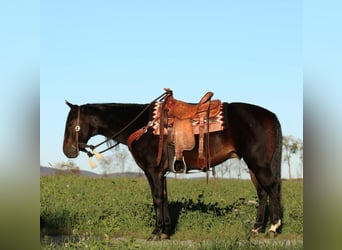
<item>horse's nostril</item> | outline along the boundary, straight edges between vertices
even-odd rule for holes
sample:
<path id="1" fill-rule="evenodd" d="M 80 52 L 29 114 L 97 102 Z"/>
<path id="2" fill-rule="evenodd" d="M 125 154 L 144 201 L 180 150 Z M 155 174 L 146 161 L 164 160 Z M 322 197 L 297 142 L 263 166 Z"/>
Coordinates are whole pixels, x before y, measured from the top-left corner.
<path id="1" fill-rule="evenodd" d="M 69 158 L 75 158 L 77 157 L 79 153 L 77 149 L 73 144 L 71 147 L 65 148 L 63 150 L 64 154 Z"/>

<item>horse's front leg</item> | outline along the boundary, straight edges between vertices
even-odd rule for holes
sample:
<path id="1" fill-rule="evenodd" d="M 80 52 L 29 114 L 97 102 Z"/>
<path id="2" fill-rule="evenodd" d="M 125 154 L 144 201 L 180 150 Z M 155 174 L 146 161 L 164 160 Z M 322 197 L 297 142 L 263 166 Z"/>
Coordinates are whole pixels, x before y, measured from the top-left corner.
<path id="1" fill-rule="evenodd" d="M 169 211 L 168 197 L 167 192 L 167 183 L 166 178 L 163 174 L 163 205 L 162 203 L 163 211 L 163 216 L 164 224 L 162 234 L 162 239 L 169 239 L 171 232 L 171 219 Z"/>
<path id="2" fill-rule="evenodd" d="M 155 227 L 149 240 L 158 240 L 169 239 L 170 235 L 171 222 L 169 214 L 168 205 L 167 193 L 166 184 L 166 178 L 162 173 L 157 171 L 157 169 L 153 169 L 145 172 L 150 185 L 156 217 Z"/>

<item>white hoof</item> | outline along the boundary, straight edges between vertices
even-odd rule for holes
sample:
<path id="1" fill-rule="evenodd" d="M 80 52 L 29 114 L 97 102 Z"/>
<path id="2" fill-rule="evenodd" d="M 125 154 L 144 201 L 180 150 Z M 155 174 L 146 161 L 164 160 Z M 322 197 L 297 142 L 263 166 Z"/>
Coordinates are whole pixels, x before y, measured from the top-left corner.
<path id="1" fill-rule="evenodd" d="M 260 234 L 259 233 L 262 228 L 263 227 L 257 227 L 259 228 L 252 229 L 252 233 L 256 234 Z"/>
<path id="2" fill-rule="evenodd" d="M 276 224 L 272 224 L 269 230 L 269 232 L 273 232 L 276 233 L 278 228 L 281 226 L 281 221 L 280 218 Z"/>

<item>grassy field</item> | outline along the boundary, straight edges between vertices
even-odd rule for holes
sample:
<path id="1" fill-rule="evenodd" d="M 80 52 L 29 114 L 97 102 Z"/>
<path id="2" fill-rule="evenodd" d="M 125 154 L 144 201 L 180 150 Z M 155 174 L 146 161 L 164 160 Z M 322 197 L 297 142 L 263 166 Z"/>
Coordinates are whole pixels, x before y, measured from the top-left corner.
<path id="1" fill-rule="evenodd" d="M 147 242 L 154 225 L 154 214 L 149 186 L 145 178 L 88 178 L 80 176 L 66 175 L 58 175 L 41 177 L 40 211 L 41 229 L 41 249 L 161 249 L 303 249 L 303 181 L 283 181 L 283 204 L 284 214 L 282 232 L 274 239 L 265 239 L 264 234 L 255 236 L 250 233 L 254 222 L 257 204 L 256 192 L 250 180 L 232 180 L 218 179 L 215 188 L 211 180 L 208 186 L 204 179 L 197 180 L 173 179 L 168 179 L 169 204 L 174 230 L 171 240 L 160 242 Z"/>

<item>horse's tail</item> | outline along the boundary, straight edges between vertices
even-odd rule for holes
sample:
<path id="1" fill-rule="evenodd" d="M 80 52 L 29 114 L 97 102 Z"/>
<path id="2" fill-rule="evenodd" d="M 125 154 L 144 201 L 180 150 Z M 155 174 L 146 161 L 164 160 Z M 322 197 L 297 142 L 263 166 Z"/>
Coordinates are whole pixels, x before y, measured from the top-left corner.
<path id="1" fill-rule="evenodd" d="M 273 180 L 275 181 L 275 186 L 277 190 L 273 190 L 279 193 L 275 201 L 271 202 L 273 203 L 273 209 L 272 209 L 275 214 L 279 216 L 276 226 L 279 222 L 281 225 L 281 218 L 283 218 L 283 214 L 281 206 L 282 194 L 281 172 L 282 152 L 282 132 L 280 123 L 277 117 L 275 117 L 276 135 L 275 141 L 276 140 L 274 151 L 273 154 L 271 161 L 271 168 Z M 274 206 L 278 207 L 277 208 L 276 210 Z"/>
<path id="2" fill-rule="evenodd" d="M 273 154 L 271 161 L 271 168 L 272 174 L 275 179 L 276 180 L 280 182 L 281 176 L 281 172 L 282 152 L 282 132 L 280 123 L 277 117 L 275 117 L 276 132 L 276 136 L 275 140 L 276 140 L 275 146 Z"/>

